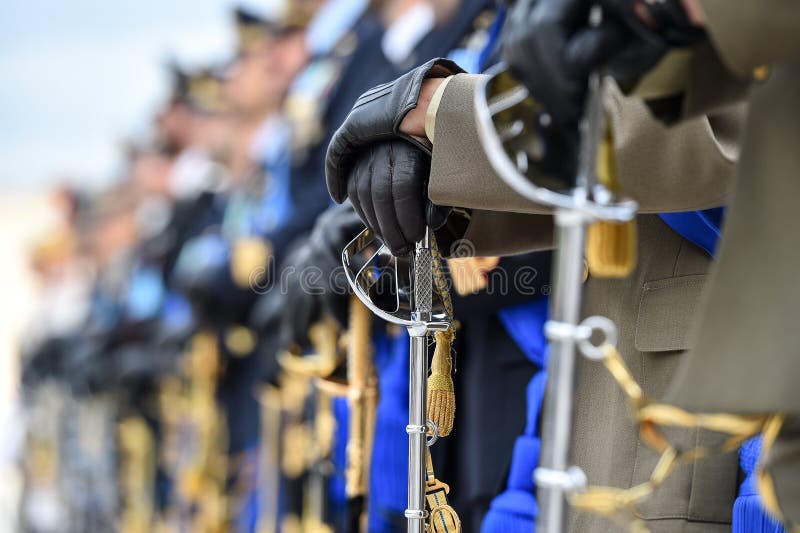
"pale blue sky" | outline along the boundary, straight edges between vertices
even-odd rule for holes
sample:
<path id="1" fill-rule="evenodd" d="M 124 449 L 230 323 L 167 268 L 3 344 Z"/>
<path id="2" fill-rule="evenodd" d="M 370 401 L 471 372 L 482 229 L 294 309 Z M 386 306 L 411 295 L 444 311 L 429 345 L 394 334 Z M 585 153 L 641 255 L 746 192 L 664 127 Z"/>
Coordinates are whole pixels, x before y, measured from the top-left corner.
<path id="1" fill-rule="evenodd" d="M 228 57 L 233 47 L 233 32 L 230 11 L 235 0 L 7 0 L 0 4 L 0 189 L 46 187 L 59 175 L 65 173 L 98 186 L 112 177 L 118 161 L 118 142 L 132 134 L 142 134 L 168 86 L 164 65 L 171 54 L 186 63 L 195 64 Z"/>

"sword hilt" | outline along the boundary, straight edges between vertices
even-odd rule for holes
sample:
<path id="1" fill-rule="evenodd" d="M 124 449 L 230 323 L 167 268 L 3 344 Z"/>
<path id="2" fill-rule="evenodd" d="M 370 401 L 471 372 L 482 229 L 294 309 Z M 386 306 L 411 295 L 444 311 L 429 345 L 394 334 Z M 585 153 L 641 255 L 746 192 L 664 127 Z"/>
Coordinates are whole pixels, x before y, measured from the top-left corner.
<path id="1" fill-rule="evenodd" d="M 422 533 L 425 529 L 424 519 L 428 516 L 425 510 L 425 463 L 427 423 L 426 413 L 428 360 L 427 349 L 427 335 L 431 318 L 433 294 L 431 245 L 430 230 L 426 228 L 425 237 L 416 243 L 413 255 L 412 275 L 413 299 L 412 325 L 407 328 L 411 337 L 410 351 L 409 402 L 409 423 L 406 429 L 409 441 L 408 490 L 408 504 L 404 514 L 407 520 L 407 533 Z"/>
<path id="2" fill-rule="evenodd" d="M 420 319 L 427 321 L 431 315 L 433 294 L 432 277 L 433 270 L 429 230 L 426 229 L 426 233 L 424 238 L 416 243 L 414 254 L 414 277 L 413 281 L 415 302 L 414 303 L 415 311 L 420 315 Z"/>

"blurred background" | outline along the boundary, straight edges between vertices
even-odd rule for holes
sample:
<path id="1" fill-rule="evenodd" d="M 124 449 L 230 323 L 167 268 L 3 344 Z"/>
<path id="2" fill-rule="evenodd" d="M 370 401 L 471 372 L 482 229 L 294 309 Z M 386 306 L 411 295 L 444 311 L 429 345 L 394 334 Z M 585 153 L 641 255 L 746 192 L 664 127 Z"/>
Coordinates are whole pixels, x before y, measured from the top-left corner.
<path id="1" fill-rule="evenodd" d="M 299 277 L 282 273 L 312 267 L 331 274 L 340 264 L 341 248 L 364 227 L 349 207 L 333 206 L 325 186 L 324 159 L 328 142 L 360 94 L 434 57 L 451 55 L 467 68 L 477 65 L 495 17 L 489 0 L 144 0 L 112 2 L 40 0 L 3 5 L 0 25 L 0 313 L 0 532 L 299 531 L 353 531 L 355 520 L 370 531 L 393 531 L 405 522 L 405 452 L 390 456 L 398 468 L 390 477 L 383 466 L 367 528 L 368 459 L 345 491 L 345 445 L 350 438 L 373 434 L 380 452 L 405 442 L 407 383 L 392 377 L 382 395 L 390 412 L 379 415 L 375 380 L 356 396 L 373 403 L 359 411 L 386 422 L 384 428 L 351 433 L 344 349 L 350 299 L 321 285 L 310 292 Z M 402 368 L 408 338 L 383 324 L 363 329 L 362 346 L 381 338 L 385 368 Z"/>
<path id="2" fill-rule="evenodd" d="M 3 478 L 10 481 L 2 484 L 3 500 L 0 524 L 1 531 L 17 531 L 15 522 L 4 518 L 13 516 L 20 485 L 14 469 L 14 430 L 22 430 L 15 409 L 18 398 L 19 350 L 23 326 L 35 313 L 40 286 L 30 268 L 30 248 L 61 222 L 53 192 L 58 187 L 70 186 L 89 191 L 100 191 L 122 175 L 125 163 L 124 142 L 146 135 L 154 114 L 171 89 L 167 61 L 179 60 L 190 65 L 223 58 L 234 48 L 235 30 L 231 23 L 232 0 L 192 0 L 119 2 L 38 0 L 4 4 L 0 18 L 0 136 L 0 241 L 4 253 L 0 269 L 0 289 L 5 303 L 0 306 L 0 417 L 11 443 L 3 439 Z"/>
<path id="3" fill-rule="evenodd" d="M 6 4 L 0 24 L 0 67 L 4 73 L 0 94 L 0 156 L 4 162 L 0 177 L 4 188 L 32 191 L 68 181 L 98 187 L 109 182 L 120 170 L 119 144 L 129 136 L 146 134 L 149 119 L 170 89 L 165 66 L 172 57 L 190 65 L 225 59 L 232 49 L 235 37 L 230 21 L 233 0 L 196 0 L 120 2 L 38 0 L 31 2 Z"/>
<path id="4" fill-rule="evenodd" d="M 69 223 L 70 202 L 100 194 L 125 178 L 130 169 L 130 149 L 138 142 L 146 142 L 153 130 L 153 119 L 174 89 L 174 63 L 188 69 L 230 60 L 236 47 L 236 27 L 232 23 L 234 0 L 192 0 L 119 2 L 38 0 L 4 5 L 0 22 L 0 68 L 3 72 L 0 88 L 0 218 L 0 244 L 4 252 L 0 270 L 0 289 L 5 303 L 0 306 L 0 423 L 5 429 L 0 448 L 0 468 L 5 481 L 0 489 L 0 531 L 19 531 L 23 526 L 17 519 L 24 481 L 18 468 L 25 423 L 20 407 L 20 348 L 29 338 L 41 319 L 56 274 L 41 271 L 35 260 L 65 244 L 52 236 L 64 232 Z M 257 7 L 261 13 L 278 13 L 282 6 L 267 0 Z"/>

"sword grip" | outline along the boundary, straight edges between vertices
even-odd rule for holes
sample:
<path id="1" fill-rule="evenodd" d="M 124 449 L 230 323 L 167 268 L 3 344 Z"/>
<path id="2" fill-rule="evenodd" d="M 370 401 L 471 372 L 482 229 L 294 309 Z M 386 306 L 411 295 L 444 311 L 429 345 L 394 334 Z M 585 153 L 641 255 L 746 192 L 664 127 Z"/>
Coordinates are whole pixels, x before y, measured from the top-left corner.
<path id="1" fill-rule="evenodd" d="M 426 229 L 425 237 L 421 241 L 417 242 L 414 253 L 414 307 L 416 312 L 420 315 L 419 319 L 424 321 L 429 319 L 432 309 L 433 290 L 432 281 L 432 257 L 430 247 L 430 230 Z"/>

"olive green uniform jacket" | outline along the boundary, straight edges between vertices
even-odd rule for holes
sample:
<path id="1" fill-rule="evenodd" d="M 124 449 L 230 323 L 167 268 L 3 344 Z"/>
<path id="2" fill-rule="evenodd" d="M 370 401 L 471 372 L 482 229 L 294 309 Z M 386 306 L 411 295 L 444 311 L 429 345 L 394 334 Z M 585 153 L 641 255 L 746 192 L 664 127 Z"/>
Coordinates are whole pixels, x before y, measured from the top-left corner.
<path id="1" fill-rule="evenodd" d="M 587 279 L 583 315 L 606 315 L 619 326 L 619 350 L 645 391 L 656 398 L 663 395 L 688 344 L 689 333 L 711 261 L 705 252 L 677 235 L 653 213 L 710 208 L 725 203 L 737 155 L 736 145 L 742 109 L 693 120 L 669 130 L 651 117 L 646 107 L 635 99 L 625 98 L 611 85 L 606 107 L 614 127 L 619 178 L 625 191 L 640 201 L 639 232 L 639 265 L 631 277 L 621 280 Z M 480 76 L 457 75 L 449 82 L 437 112 L 429 196 L 435 203 L 472 208 L 472 217 L 465 236 L 477 255 L 505 254 L 552 246 L 552 219 L 543 208 L 517 195 L 496 175 L 486 159 L 475 128 L 473 95 Z M 626 398 L 601 364 L 579 360 L 571 458 L 586 471 L 590 484 L 628 488 L 649 478 L 658 456 L 640 443 Z M 730 530 L 732 503 L 737 493 L 738 471 L 736 454 L 680 467 L 641 511 L 653 532 L 710 532 Z M 571 516 L 570 531 L 583 533 L 615 531 L 615 526 L 603 519 L 585 514 Z M 688 448 L 715 440 L 712 436 L 688 429 L 669 433 L 677 444 Z"/>
<path id="2" fill-rule="evenodd" d="M 707 29 L 715 55 L 694 52 L 684 84 L 679 118 L 707 112 L 719 103 L 721 94 L 727 99 L 738 95 L 749 102 L 750 111 L 742 141 L 741 157 L 717 263 L 698 320 L 691 349 L 665 399 L 694 411 L 759 414 L 781 412 L 789 416 L 784 430 L 765 462 L 774 480 L 775 496 L 787 523 L 800 524 L 800 339 L 797 318 L 800 314 L 800 249 L 797 234 L 800 224 L 800 214 L 795 201 L 800 193 L 800 2 L 789 0 L 699 0 L 707 19 Z"/>

